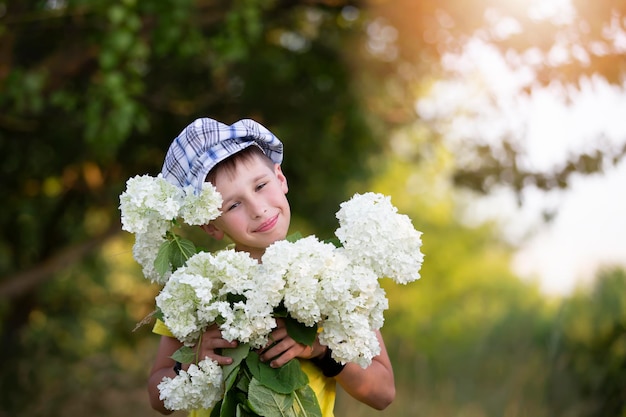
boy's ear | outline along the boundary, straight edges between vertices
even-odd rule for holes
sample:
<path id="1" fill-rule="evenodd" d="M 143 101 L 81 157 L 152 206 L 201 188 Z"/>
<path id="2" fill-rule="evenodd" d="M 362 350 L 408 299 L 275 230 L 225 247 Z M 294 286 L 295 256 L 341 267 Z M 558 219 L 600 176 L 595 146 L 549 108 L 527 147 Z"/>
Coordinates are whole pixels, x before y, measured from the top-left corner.
<path id="1" fill-rule="evenodd" d="M 224 232 L 217 228 L 213 223 L 208 223 L 210 224 L 200 226 L 207 234 L 211 236 L 217 240 L 221 240 L 224 236 Z"/>
<path id="2" fill-rule="evenodd" d="M 287 180 L 285 175 L 282 172 L 281 166 L 279 164 L 275 164 L 275 174 L 277 178 L 281 184 L 281 188 L 283 192 L 283 193 L 287 194 L 288 190 Z"/>

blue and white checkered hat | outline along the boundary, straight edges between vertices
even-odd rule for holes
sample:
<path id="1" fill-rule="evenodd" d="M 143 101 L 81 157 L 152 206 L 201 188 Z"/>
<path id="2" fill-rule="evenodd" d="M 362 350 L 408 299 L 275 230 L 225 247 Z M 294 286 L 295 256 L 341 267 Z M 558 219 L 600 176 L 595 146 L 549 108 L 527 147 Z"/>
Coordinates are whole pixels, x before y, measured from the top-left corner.
<path id="1" fill-rule="evenodd" d="M 175 138 L 167 152 L 161 174 L 166 180 L 182 188 L 192 184 L 196 192 L 200 192 L 203 184 L 209 171 L 218 163 L 230 156 L 252 145 L 258 145 L 268 157 L 275 163 L 280 164 L 283 159 L 283 145 L 280 140 L 265 127 L 251 119 L 242 119 L 229 126 L 209 118 L 199 118 L 190 124 Z"/>

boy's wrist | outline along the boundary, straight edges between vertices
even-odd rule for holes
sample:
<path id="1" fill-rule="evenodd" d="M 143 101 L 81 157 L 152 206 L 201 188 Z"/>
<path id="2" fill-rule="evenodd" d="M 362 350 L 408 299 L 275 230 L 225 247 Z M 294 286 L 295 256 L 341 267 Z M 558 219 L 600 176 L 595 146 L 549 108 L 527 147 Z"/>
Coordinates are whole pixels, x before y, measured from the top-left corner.
<path id="1" fill-rule="evenodd" d="M 313 349 L 312 347 L 312 353 L 311 357 L 309 357 L 309 360 L 313 360 L 320 359 L 325 355 L 329 348 L 326 346 L 321 344 L 319 345 L 321 349 L 314 355 L 313 354 L 317 349 Z"/>
<path id="2" fill-rule="evenodd" d="M 182 363 L 177 361 L 174 366 L 173 369 L 176 375 L 180 375 L 179 374 L 182 369 Z"/>
<path id="3" fill-rule="evenodd" d="M 321 355 L 311 359 L 311 361 L 315 366 L 319 368 L 326 377 L 336 377 L 344 368 L 346 365 L 336 361 L 332 358 L 332 353 L 331 349 L 327 347 L 325 351 Z"/>

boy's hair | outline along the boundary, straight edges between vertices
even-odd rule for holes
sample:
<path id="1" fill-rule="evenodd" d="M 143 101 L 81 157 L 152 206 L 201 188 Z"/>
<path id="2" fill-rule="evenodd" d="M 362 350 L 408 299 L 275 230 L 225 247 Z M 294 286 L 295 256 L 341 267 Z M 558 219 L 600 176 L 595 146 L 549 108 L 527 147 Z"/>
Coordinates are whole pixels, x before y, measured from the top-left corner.
<path id="1" fill-rule="evenodd" d="M 199 118 L 187 126 L 174 140 L 167 151 L 161 173 L 164 178 L 173 184 L 183 188 L 191 185 L 196 192 L 200 192 L 210 170 L 218 163 L 250 147 L 260 149 L 273 163 L 278 164 L 282 163 L 283 155 L 283 146 L 280 140 L 262 125 L 251 119 L 243 119 L 229 126 L 209 118 Z"/>
<path id="2" fill-rule="evenodd" d="M 270 168 L 274 168 L 274 163 L 263 151 L 259 146 L 249 146 L 244 149 L 230 156 L 216 164 L 209 172 L 206 177 L 206 181 L 215 184 L 216 177 L 218 172 L 224 172 L 232 178 L 236 170 L 237 165 L 240 163 L 246 164 L 251 162 L 256 158 L 258 158 Z"/>

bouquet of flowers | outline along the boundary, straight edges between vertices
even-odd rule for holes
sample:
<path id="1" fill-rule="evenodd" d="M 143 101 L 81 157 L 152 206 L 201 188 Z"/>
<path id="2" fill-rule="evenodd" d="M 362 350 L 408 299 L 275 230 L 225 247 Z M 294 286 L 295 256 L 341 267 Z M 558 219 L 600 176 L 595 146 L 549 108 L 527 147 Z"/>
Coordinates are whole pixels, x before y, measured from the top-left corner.
<path id="1" fill-rule="evenodd" d="M 268 247 L 259 264 L 246 253 L 227 249 L 213 253 L 198 251 L 193 243 L 182 238 L 171 230 L 181 220 L 188 224 L 205 224 L 219 216 L 221 197 L 210 183 L 206 183 L 200 195 L 194 195 L 191 189 L 180 190 L 160 177 L 143 176 L 129 179 L 126 190 L 120 197 L 123 229 L 135 234 L 134 256 L 141 266 L 146 277 L 165 285 L 156 299 L 159 316 L 174 336 L 185 345 L 173 356 L 177 361 L 191 364 L 187 371 L 182 371 L 174 378 L 164 378 L 158 388 L 167 408 L 174 410 L 186 409 L 213 408 L 213 415 L 319 415 L 319 406 L 298 361 L 292 361 L 277 370 L 259 361 L 255 349 L 266 345 L 279 317 L 285 319 L 289 335 L 300 343 L 311 345 L 316 337 L 331 350 L 333 359 L 342 363 L 355 362 L 365 369 L 381 350 L 374 332 L 382 327 L 388 302 L 378 279 L 386 277 L 402 285 L 417 280 L 423 259 L 421 251 L 421 232 L 415 230 L 409 218 L 398 213 L 388 197 L 376 193 L 356 194 L 340 206 L 337 216 L 336 244 L 321 241 L 315 236 L 278 241 Z M 208 358 L 196 358 L 192 348 L 207 327 L 214 323 L 218 324 L 225 339 L 239 341 L 238 347 L 223 352 L 234 359 L 231 365 L 221 367 Z"/>

